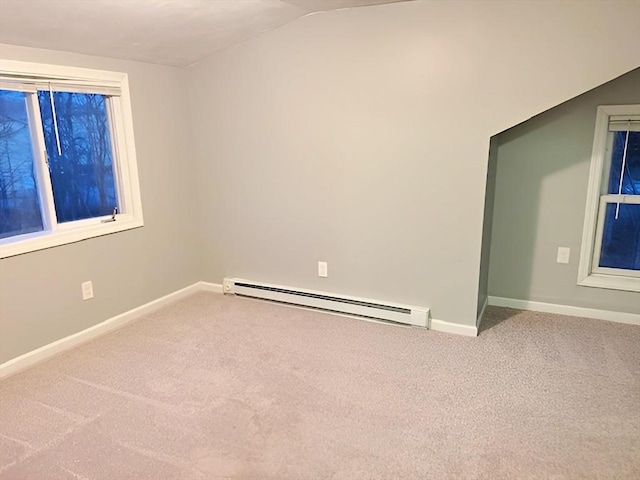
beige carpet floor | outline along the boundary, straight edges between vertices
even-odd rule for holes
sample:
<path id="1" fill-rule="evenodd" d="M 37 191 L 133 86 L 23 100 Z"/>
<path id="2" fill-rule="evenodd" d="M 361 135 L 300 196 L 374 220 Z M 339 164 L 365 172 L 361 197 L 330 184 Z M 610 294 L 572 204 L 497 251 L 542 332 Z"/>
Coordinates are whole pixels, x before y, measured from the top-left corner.
<path id="1" fill-rule="evenodd" d="M 0 383 L 0 479 L 133 479 L 529 479 L 640 479 L 640 327 L 571 317 L 489 308 L 479 338 L 468 338 L 424 330 L 383 325 L 202 292 L 154 313 L 128 326 Z"/>

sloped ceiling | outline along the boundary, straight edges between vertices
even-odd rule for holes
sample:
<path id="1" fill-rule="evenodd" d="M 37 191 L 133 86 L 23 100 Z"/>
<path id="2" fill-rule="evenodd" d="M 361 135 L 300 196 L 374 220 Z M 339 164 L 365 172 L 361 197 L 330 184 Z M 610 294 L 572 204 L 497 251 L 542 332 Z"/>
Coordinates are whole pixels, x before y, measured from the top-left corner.
<path id="1" fill-rule="evenodd" d="M 315 12 L 403 1 L 408 0 L 20 0 L 0 0 L 0 42 L 10 44 L 103 56 L 176 66 L 188 66 L 201 60 L 220 50 L 266 31 L 273 30 L 295 19 Z"/>

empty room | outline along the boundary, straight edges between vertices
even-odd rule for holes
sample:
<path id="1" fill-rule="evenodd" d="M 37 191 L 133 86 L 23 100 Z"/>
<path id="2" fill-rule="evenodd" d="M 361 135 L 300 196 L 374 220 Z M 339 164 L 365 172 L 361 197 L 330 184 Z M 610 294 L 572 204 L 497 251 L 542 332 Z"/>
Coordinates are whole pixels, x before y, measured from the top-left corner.
<path id="1" fill-rule="evenodd" d="M 0 0 L 0 479 L 156 480 L 263 479 L 640 479 L 640 1 L 627 0 Z"/>

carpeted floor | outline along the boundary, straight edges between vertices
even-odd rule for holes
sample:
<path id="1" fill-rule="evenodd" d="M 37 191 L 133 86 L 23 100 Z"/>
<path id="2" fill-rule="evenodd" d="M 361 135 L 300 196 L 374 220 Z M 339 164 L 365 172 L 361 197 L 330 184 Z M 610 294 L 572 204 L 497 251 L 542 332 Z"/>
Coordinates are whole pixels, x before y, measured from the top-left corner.
<path id="1" fill-rule="evenodd" d="M 640 327 L 585 319 L 489 307 L 479 338 L 468 338 L 424 330 L 383 325 L 202 292 L 148 316 L 131 325 L 0 383 L 0 479 L 133 479 L 525 479 L 640 478 Z"/>

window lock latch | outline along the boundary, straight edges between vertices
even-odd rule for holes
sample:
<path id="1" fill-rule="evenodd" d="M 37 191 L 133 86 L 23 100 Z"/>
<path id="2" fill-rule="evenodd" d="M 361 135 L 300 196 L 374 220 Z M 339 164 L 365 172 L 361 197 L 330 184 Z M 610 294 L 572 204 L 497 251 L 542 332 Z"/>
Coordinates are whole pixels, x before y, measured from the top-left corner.
<path id="1" fill-rule="evenodd" d="M 101 221 L 101 223 L 105 223 L 114 222 L 116 221 L 117 209 L 117 207 L 114 207 L 111 218 L 107 219 Z"/>

